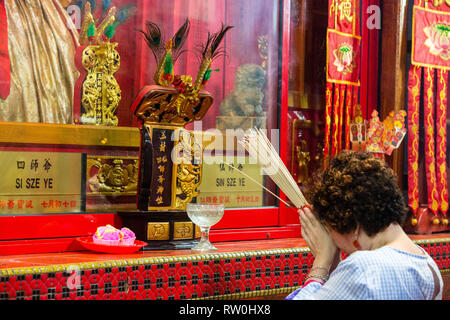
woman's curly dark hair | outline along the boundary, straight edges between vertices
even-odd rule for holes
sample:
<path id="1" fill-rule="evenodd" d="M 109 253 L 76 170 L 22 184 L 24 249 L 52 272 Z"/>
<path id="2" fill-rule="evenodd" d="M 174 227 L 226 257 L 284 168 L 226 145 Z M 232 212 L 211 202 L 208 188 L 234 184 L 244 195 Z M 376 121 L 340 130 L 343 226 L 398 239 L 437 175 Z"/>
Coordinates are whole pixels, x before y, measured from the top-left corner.
<path id="1" fill-rule="evenodd" d="M 407 214 L 407 209 L 394 172 L 383 160 L 376 158 L 367 152 L 343 151 L 332 160 L 329 167 L 324 171 L 311 190 L 309 197 L 319 219 L 341 234 L 346 234 L 356 229 L 358 223 L 368 236 L 372 236 L 383 230 L 393 222 L 403 224 Z"/>

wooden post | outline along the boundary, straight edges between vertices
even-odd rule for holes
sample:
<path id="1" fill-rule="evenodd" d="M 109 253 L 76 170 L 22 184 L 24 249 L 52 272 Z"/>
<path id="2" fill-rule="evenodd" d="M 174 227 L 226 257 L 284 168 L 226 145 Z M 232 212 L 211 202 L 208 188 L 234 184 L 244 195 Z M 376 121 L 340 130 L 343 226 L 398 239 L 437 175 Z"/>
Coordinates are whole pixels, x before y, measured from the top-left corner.
<path id="1" fill-rule="evenodd" d="M 382 32 L 380 82 L 380 119 L 384 119 L 391 110 L 397 111 L 405 109 L 405 101 L 407 86 L 406 82 L 407 78 L 406 62 L 407 52 L 407 14 L 408 0 L 386 0 L 382 2 Z M 399 149 L 393 152 L 393 156 L 385 158 L 399 177 L 399 184 L 402 189 L 403 185 L 403 163 L 404 143 L 402 143 Z"/>

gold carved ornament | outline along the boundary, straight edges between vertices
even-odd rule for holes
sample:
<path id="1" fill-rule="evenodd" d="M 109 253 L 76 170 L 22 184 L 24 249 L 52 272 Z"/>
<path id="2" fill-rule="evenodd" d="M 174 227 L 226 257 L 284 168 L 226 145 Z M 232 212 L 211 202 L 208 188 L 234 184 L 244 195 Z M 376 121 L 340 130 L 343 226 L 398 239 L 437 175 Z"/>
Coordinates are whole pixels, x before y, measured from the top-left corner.
<path id="1" fill-rule="evenodd" d="M 88 180 L 88 185 L 90 193 L 95 193 L 111 195 L 135 194 L 137 189 L 138 167 L 138 159 L 132 159 L 106 158 L 93 156 L 88 158 L 87 164 Z M 97 172 L 92 175 L 90 173 L 93 168 L 97 168 Z"/>
<path id="2" fill-rule="evenodd" d="M 116 49 L 118 43 L 111 42 L 111 39 L 114 35 L 118 26 L 126 21 L 129 17 L 135 13 L 136 8 L 132 5 L 128 5 L 121 8 L 119 12 L 114 6 L 109 9 L 104 19 L 97 26 L 97 24 L 92 14 L 90 1 L 87 1 L 84 8 L 79 40 L 81 45 L 87 45 L 82 54 L 82 65 L 87 73 L 82 86 L 82 95 L 81 102 L 83 111 L 80 121 L 84 124 L 114 126 L 118 126 L 118 120 L 116 113 L 118 107 L 121 100 L 121 90 L 114 76 L 120 67 L 120 56 Z"/>
<path id="3" fill-rule="evenodd" d="M 198 188 L 201 183 L 202 177 L 202 161 L 203 149 L 199 142 L 195 138 L 193 134 L 185 130 L 181 131 L 179 142 L 176 147 L 175 154 L 179 155 L 178 164 L 176 172 L 176 196 L 177 194 L 175 205 L 176 209 L 185 210 L 187 204 L 191 202 L 193 198 L 197 197 L 199 195 Z"/>

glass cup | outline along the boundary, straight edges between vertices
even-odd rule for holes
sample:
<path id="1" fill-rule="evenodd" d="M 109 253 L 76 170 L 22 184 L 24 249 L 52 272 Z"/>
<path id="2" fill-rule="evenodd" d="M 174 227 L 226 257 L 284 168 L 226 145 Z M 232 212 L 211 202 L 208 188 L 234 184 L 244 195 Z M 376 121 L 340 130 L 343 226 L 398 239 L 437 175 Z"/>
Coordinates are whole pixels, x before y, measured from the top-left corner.
<path id="1" fill-rule="evenodd" d="M 217 248 L 212 245 L 209 240 L 209 232 L 211 227 L 220 221 L 223 216 L 224 212 L 224 204 L 198 204 L 188 203 L 186 209 L 189 217 L 194 224 L 200 227 L 201 231 L 201 238 L 199 242 L 192 250 L 201 251 L 206 251 L 217 250 Z"/>

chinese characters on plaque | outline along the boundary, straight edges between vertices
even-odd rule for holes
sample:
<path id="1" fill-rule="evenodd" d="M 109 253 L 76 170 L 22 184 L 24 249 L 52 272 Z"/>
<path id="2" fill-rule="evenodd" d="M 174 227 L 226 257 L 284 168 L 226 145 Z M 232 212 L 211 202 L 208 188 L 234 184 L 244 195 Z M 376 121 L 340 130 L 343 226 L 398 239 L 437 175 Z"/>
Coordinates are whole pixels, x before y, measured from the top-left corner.
<path id="1" fill-rule="evenodd" d="M 216 158 L 212 157 L 204 156 L 203 169 L 203 178 L 199 188 L 200 193 L 198 197 L 198 202 L 207 204 L 212 203 L 224 204 L 227 208 L 234 207 L 254 207 L 263 205 L 263 195 L 262 188 L 239 172 L 240 171 L 245 173 L 262 185 L 263 179 L 258 164 L 252 164 L 247 157 L 234 157 L 228 161 L 228 159 L 220 157 Z M 223 162 L 225 160 L 228 165 Z"/>
<path id="2" fill-rule="evenodd" d="M 3 181 L 0 187 L 0 214 L 48 213 L 80 212 L 85 210 L 85 193 L 83 187 L 85 183 L 85 172 L 82 168 L 85 161 L 85 154 L 76 153 L 17 152 L 12 151 L 1 151 L 0 160 L 2 164 L 0 171 Z"/>
<path id="3" fill-rule="evenodd" d="M 171 154 L 174 144 L 171 138 L 172 130 L 157 128 L 153 128 L 153 170 L 154 177 L 151 183 L 151 192 L 153 195 L 149 200 L 149 206 L 154 207 L 171 207 L 172 199 L 172 169 Z"/>

